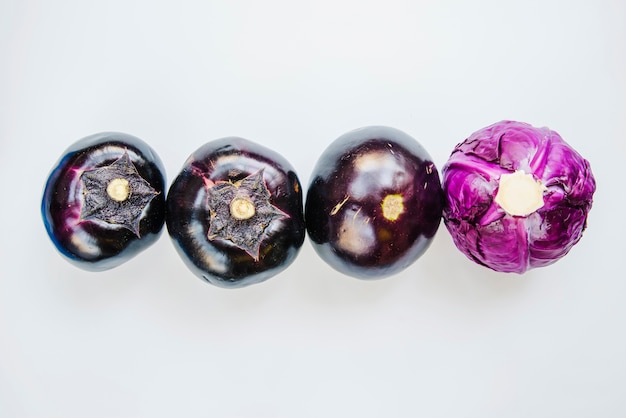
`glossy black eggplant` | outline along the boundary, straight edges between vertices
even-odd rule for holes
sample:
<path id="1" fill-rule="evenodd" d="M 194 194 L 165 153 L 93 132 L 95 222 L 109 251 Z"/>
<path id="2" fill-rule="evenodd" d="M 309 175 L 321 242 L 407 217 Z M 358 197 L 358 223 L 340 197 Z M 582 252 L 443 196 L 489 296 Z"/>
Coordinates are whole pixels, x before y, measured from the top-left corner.
<path id="1" fill-rule="evenodd" d="M 372 126 L 354 130 L 335 140 L 321 155 L 313 171 L 307 195 L 305 212 L 307 231 L 314 248 L 321 258 L 338 271 L 357 278 L 382 278 L 398 273 L 410 265 L 426 251 L 441 222 L 443 203 L 443 197 L 439 174 L 430 156 L 417 141 L 405 133 L 389 127 Z"/>
<path id="2" fill-rule="evenodd" d="M 165 218 L 165 169 L 156 152 L 142 140 L 126 133 L 104 132 L 84 138 L 70 146 L 55 165 L 46 182 L 41 207 L 44 224 L 50 238 L 59 252 L 75 265 L 88 271 L 100 271 L 113 268 L 125 262 L 154 243 L 161 233 Z"/>
<path id="3" fill-rule="evenodd" d="M 305 231 L 301 186 L 295 171 L 286 159 L 274 151 L 253 142 L 241 138 L 229 137 L 207 143 L 192 154 L 171 186 L 168 193 L 166 222 L 169 233 L 178 252 L 192 272 L 209 283 L 223 287 L 235 288 L 261 282 L 281 272 L 294 261 L 304 241 Z"/>

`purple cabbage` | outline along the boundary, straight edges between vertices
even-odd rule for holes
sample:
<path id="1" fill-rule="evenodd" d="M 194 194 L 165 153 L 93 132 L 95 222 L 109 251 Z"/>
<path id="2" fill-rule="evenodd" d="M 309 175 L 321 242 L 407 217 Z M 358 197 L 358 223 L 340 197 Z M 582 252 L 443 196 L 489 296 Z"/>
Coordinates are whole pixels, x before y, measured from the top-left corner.
<path id="1" fill-rule="evenodd" d="M 443 214 L 445 224 L 459 250 L 475 262 L 497 271 L 523 273 L 529 269 L 549 265 L 566 255 L 580 239 L 585 228 L 595 189 L 595 182 L 589 163 L 556 133 L 547 128 L 537 128 L 522 122 L 502 121 L 477 131 L 455 148 L 442 171 L 446 203 Z"/>

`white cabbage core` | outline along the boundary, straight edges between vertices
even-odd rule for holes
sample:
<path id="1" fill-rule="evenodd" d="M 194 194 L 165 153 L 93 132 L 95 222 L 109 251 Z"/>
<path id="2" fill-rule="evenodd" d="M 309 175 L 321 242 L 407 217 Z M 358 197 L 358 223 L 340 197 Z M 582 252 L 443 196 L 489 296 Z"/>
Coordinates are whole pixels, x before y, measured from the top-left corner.
<path id="1" fill-rule="evenodd" d="M 546 189 L 539 180 L 535 180 L 533 176 L 520 170 L 513 173 L 501 175 L 499 184 L 499 188 L 494 201 L 509 214 L 513 216 L 526 216 L 534 212 L 544 206 L 543 194 Z"/>

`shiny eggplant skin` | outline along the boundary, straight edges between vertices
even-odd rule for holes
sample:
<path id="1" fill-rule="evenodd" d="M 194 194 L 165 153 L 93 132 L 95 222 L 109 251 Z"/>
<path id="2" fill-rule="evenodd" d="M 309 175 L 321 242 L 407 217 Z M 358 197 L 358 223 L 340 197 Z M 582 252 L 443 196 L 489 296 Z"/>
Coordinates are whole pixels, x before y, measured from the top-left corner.
<path id="1" fill-rule="evenodd" d="M 162 162 L 154 150 L 142 140 L 128 134 L 112 132 L 104 132 L 83 138 L 68 148 L 52 169 L 45 186 L 41 207 L 43 221 L 48 234 L 58 251 L 74 265 L 88 271 L 103 271 L 119 266 L 156 242 L 163 228 L 165 217 L 165 170 Z M 89 191 L 85 181 L 87 172 L 97 174 L 116 164 L 125 163 L 125 167 L 147 192 L 144 199 L 136 200 L 140 193 L 113 208 L 115 213 L 110 214 L 116 221 L 108 222 L 98 218 L 98 214 L 85 214 L 85 208 L 89 206 Z M 121 222 L 128 217 L 126 226 Z"/>
<path id="2" fill-rule="evenodd" d="M 405 133 L 391 127 L 371 126 L 352 131 L 338 138 L 321 155 L 313 171 L 307 194 L 305 213 L 307 232 L 315 250 L 324 261 L 343 274 L 364 279 L 383 278 L 400 272 L 411 264 L 426 251 L 437 231 L 441 221 L 443 202 L 443 196 L 438 172 L 426 150 L 414 139 Z"/>
<path id="3" fill-rule="evenodd" d="M 166 222 L 169 234 L 179 254 L 191 271 L 206 282 L 225 288 L 239 288 L 264 281 L 286 269 L 295 259 L 303 243 L 305 234 L 301 185 L 294 169 L 286 159 L 270 149 L 248 140 L 235 137 L 229 137 L 212 141 L 201 147 L 190 156 L 168 191 Z M 228 209 L 240 194 L 245 195 L 245 202 L 254 202 L 256 210 L 252 216 L 245 219 L 232 218 Z"/>

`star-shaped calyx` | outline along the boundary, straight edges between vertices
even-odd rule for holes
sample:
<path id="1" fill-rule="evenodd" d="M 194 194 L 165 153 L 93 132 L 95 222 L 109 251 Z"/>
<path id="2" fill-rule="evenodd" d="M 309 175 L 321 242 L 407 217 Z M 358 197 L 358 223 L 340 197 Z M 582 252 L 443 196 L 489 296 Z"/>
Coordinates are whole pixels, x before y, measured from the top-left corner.
<path id="1" fill-rule="evenodd" d="M 145 179 L 141 177 L 131 160 L 126 150 L 123 155 L 111 165 L 84 171 L 80 178 L 83 188 L 83 202 L 80 216 L 80 220 L 96 220 L 126 228 L 139 237 L 139 225 L 143 211 L 153 198 L 159 194 Z"/>
<path id="2" fill-rule="evenodd" d="M 211 184 L 207 189 L 208 194 L 207 201 L 210 213 L 210 225 L 208 233 L 208 240 L 226 240 L 243 250 L 258 261 L 261 243 L 264 238 L 264 232 L 272 222 L 289 217 L 285 213 L 270 203 L 271 195 L 263 179 L 263 171 L 262 169 L 235 183 L 222 181 Z"/>

